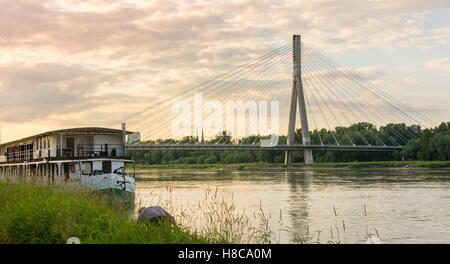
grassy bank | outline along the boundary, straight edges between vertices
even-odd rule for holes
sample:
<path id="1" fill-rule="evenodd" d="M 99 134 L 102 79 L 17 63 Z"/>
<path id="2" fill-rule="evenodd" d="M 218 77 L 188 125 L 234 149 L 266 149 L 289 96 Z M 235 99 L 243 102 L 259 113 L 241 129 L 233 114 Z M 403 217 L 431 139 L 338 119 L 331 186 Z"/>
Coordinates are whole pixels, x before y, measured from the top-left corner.
<path id="1" fill-rule="evenodd" d="M 135 221 L 121 215 L 108 205 L 105 197 L 86 191 L 68 187 L 36 186 L 36 185 L 0 183 L 0 243 L 65 243 L 69 237 L 78 237 L 83 244 L 96 243 L 159 243 L 203 243 L 224 242 L 226 241 L 216 241 L 167 225 L 156 226 L 144 224 L 139 224 Z"/>
<path id="2" fill-rule="evenodd" d="M 311 165 L 307 165 L 303 163 L 298 163 L 287 166 L 287 165 L 276 163 L 256 163 L 234 164 L 176 164 L 160 165 L 136 164 L 136 169 L 232 169 L 241 170 L 245 169 L 274 168 L 293 168 L 298 167 L 327 168 L 349 168 L 353 169 L 364 168 L 427 168 L 450 168 L 450 161 L 376 161 L 372 162 L 353 162 L 331 163 L 315 163 Z"/>

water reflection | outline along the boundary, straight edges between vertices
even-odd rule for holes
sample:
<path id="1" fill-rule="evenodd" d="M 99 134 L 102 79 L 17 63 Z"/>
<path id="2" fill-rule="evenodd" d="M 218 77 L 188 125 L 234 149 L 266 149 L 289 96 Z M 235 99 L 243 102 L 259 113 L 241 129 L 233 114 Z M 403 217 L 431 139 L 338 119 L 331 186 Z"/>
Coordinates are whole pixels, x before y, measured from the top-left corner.
<path id="1" fill-rule="evenodd" d="M 285 171 L 285 176 L 289 185 L 290 195 L 290 199 L 288 213 L 290 217 L 291 227 L 291 232 L 287 233 L 289 237 L 289 241 L 294 241 L 295 239 L 296 233 L 302 235 L 306 235 L 310 232 L 309 219 L 309 193 L 311 192 L 314 173 L 314 171 L 305 171 L 301 173 L 295 173 L 291 171 Z"/>

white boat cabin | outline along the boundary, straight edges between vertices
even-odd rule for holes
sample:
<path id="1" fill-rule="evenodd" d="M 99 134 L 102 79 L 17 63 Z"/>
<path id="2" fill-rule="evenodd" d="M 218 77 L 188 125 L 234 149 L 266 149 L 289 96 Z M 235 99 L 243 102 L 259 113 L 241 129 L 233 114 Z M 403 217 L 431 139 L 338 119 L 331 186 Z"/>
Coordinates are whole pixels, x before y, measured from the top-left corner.
<path id="1" fill-rule="evenodd" d="M 132 162 L 131 158 L 125 155 L 125 148 L 126 136 L 133 133 L 120 130 L 107 128 L 91 127 L 84 128 L 76 128 L 51 131 L 7 143 L 0 144 L 0 173 L 31 173 L 60 176 L 67 179 L 80 177 L 83 175 L 95 175 L 105 173 L 110 173 L 117 171 L 125 166 L 125 162 Z"/>

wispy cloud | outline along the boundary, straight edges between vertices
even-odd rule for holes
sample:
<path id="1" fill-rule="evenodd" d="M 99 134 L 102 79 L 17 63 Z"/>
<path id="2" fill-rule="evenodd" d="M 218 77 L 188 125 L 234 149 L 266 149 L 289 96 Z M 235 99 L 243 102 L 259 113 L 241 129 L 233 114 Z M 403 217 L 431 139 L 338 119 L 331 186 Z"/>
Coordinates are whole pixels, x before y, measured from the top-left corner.
<path id="1" fill-rule="evenodd" d="M 435 59 L 425 62 L 426 69 L 427 68 L 433 70 L 447 71 L 450 72 L 450 58 L 438 58 L 440 59 Z"/>

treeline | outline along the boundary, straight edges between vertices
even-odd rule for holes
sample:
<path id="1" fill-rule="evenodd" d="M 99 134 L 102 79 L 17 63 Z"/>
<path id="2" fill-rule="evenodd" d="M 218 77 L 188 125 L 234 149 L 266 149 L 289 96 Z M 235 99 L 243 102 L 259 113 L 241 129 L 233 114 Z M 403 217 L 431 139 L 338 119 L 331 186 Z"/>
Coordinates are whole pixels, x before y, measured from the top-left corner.
<path id="1" fill-rule="evenodd" d="M 364 161 L 426 160 L 450 160 L 450 122 L 443 123 L 437 127 L 429 129 L 423 129 L 419 126 L 415 125 L 408 126 L 404 124 L 389 124 L 378 128 L 373 124 L 362 122 L 346 127 L 337 127 L 333 130 L 315 130 L 310 132 L 311 139 L 314 144 L 369 145 L 404 145 L 404 150 L 392 152 L 364 152 L 314 151 L 314 158 L 316 162 L 341 162 Z M 156 150 L 154 151 L 128 151 L 137 163 L 146 164 L 212 164 L 219 163 L 224 164 L 247 163 L 284 163 L 284 151 L 217 151 L 213 150 L 209 151 L 167 150 Z M 218 143 L 225 144 L 237 143 L 246 144 L 259 144 L 260 140 L 269 137 L 251 136 L 237 140 L 225 135 L 203 142 L 210 144 Z M 171 139 L 141 142 L 146 143 L 174 144 L 179 143 L 199 143 L 201 139 L 194 137 L 186 137 L 181 140 L 175 140 Z M 302 143 L 301 129 L 297 129 L 295 137 L 297 142 Z M 303 155 L 301 151 L 293 162 L 303 162 Z M 280 136 L 279 143 L 286 144 L 286 136 Z"/>

